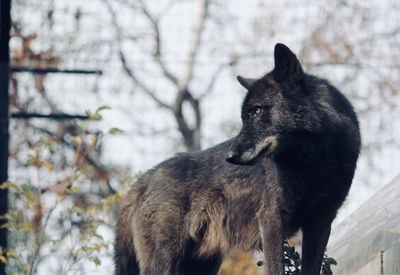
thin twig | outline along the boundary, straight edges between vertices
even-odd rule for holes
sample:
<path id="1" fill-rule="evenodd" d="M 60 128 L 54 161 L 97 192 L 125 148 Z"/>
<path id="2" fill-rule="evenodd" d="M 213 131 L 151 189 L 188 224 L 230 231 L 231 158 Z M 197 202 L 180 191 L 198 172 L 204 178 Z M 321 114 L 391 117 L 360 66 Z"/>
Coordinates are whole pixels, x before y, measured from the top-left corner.
<path id="1" fill-rule="evenodd" d="M 192 45 L 190 49 L 189 57 L 186 70 L 186 74 L 180 83 L 179 87 L 181 92 L 185 91 L 187 88 L 189 83 L 192 78 L 197 56 L 200 48 L 202 36 L 203 36 L 206 21 L 209 15 L 209 8 L 210 0 L 204 0 L 202 6 L 201 13 L 198 24 L 196 28 L 195 35 Z"/>
<path id="2" fill-rule="evenodd" d="M 104 4 L 105 3 L 110 13 L 111 17 L 112 23 L 116 31 L 116 37 L 118 50 L 119 58 L 121 62 L 123 69 L 127 75 L 136 85 L 140 87 L 143 92 L 150 97 L 161 107 L 171 109 L 171 108 L 168 104 L 164 102 L 153 93 L 150 88 L 149 88 L 141 81 L 137 77 L 134 72 L 129 66 L 122 48 L 122 32 L 117 20 L 117 17 L 113 8 L 108 0 L 104 0 Z"/>
<path id="3" fill-rule="evenodd" d="M 176 76 L 170 71 L 168 69 L 162 60 L 162 45 L 161 34 L 159 26 L 159 20 L 161 19 L 157 18 L 157 19 L 153 16 L 151 14 L 142 0 L 137 0 L 139 1 L 141 5 L 141 9 L 143 13 L 150 23 L 153 29 L 154 34 L 155 48 L 153 55 L 154 58 L 157 63 L 162 71 L 165 77 L 171 81 L 174 85 L 178 85 L 178 80 Z"/>
<path id="4" fill-rule="evenodd" d="M 227 67 L 232 66 L 232 62 L 228 62 L 230 63 L 223 63 L 218 66 L 212 76 L 206 88 L 203 93 L 199 96 L 199 100 L 201 101 L 202 100 L 212 92 L 217 81 L 220 75 L 224 70 Z"/>
<path id="5" fill-rule="evenodd" d="M 34 268 L 41 249 L 43 244 L 44 244 L 44 234 L 49 222 L 51 216 L 54 211 L 58 205 L 57 201 L 54 206 L 50 208 L 43 224 L 44 225 L 39 227 L 39 232 L 37 232 L 37 242 L 34 250 L 29 268 L 29 270 L 28 274 L 31 275 L 33 274 L 35 269 Z M 39 195 L 38 202 L 39 204 L 40 202 L 40 195 Z M 39 193 L 40 194 L 40 190 L 38 190 Z"/>
<path id="6" fill-rule="evenodd" d="M 43 128 L 30 124 L 29 126 L 33 128 L 34 129 L 53 137 L 57 137 L 57 138 L 61 143 L 75 151 L 76 151 L 77 148 L 75 144 L 67 141 L 63 136 L 64 135 L 58 135 L 58 136 L 54 133 L 44 128 Z M 102 164 L 95 160 L 94 156 L 93 158 L 89 153 L 83 155 L 84 159 L 92 166 L 98 171 L 102 171 L 108 175 L 109 173 L 108 169 Z M 115 195 L 116 191 L 111 185 L 109 178 L 107 177 L 105 181 L 110 193 Z"/>

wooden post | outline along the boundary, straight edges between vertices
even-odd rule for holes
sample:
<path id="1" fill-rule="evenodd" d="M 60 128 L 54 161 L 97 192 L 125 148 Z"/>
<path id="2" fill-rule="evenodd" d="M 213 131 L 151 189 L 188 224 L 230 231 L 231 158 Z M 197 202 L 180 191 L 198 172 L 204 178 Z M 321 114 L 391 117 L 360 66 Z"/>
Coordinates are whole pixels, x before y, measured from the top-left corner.
<path id="1" fill-rule="evenodd" d="M 10 73 L 9 68 L 9 62 L 10 58 L 9 53 L 9 45 L 10 33 L 11 17 L 10 13 L 11 5 L 11 0 L 1 0 L 0 3 L 0 184 L 8 180 L 8 166 L 9 144 L 9 94 L 8 90 L 9 86 L 9 77 Z M 8 189 L 0 189 L 0 215 L 4 215 L 8 210 Z M 7 247 L 7 229 L 3 228 L 0 228 L 0 245 L 3 249 L 3 252 Z M 5 275 L 5 264 L 0 262 L 0 275 Z M 4 222 L 4 220 L 0 220 L 0 227 Z"/>

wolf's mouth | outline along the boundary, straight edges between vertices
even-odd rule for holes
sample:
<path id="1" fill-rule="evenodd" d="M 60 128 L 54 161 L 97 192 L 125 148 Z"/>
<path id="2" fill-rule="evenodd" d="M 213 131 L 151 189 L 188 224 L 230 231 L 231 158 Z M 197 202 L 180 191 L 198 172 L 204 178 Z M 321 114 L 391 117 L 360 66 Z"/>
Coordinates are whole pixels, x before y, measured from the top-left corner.
<path id="1" fill-rule="evenodd" d="M 253 165 L 258 162 L 262 159 L 267 157 L 268 156 L 272 153 L 270 149 L 272 144 L 269 144 L 259 152 L 254 158 L 250 160 L 246 163 L 242 164 L 245 165 Z"/>
<path id="2" fill-rule="evenodd" d="M 252 165 L 258 161 L 259 159 L 267 156 L 273 152 L 276 147 L 277 142 L 277 138 L 274 136 L 270 136 L 255 144 L 255 146 L 247 150 L 243 153 L 239 155 L 235 155 L 232 150 L 228 153 L 228 157 L 225 159 L 229 162 L 233 164 L 242 165 Z"/>

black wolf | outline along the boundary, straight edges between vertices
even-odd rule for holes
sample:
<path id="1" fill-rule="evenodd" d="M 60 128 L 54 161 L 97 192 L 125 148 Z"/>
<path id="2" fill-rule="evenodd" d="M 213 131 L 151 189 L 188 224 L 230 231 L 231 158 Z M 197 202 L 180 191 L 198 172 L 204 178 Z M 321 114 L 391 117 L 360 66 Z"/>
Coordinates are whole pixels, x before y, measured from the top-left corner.
<path id="1" fill-rule="evenodd" d="M 274 52 L 275 68 L 263 77 L 255 80 L 238 77 L 239 81 L 248 91 L 243 103 L 241 114 L 243 125 L 237 137 L 203 151 L 180 154 L 163 162 L 143 175 L 133 187 L 122 206 L 117 232 L 115 247 L 116 274 L 141 274 L 145 275 L 174 274 L 217 274 L 222 260 L 231 250 L 242 250 L 263 249 L 265 257 L 265 274 L 280 275 L 284 273 L 283 254 L 283 241 L 300 229 L 303 233 L 302 270 L 305 275 L 319 275 L 323 254 L 330 234 L 331 224 L 351 185 L 360 148 L 359 126 L 355 112 L 347 99 L 327 81 L 305 73 L 295 55 L 284 44 L 276 44 Z"/>

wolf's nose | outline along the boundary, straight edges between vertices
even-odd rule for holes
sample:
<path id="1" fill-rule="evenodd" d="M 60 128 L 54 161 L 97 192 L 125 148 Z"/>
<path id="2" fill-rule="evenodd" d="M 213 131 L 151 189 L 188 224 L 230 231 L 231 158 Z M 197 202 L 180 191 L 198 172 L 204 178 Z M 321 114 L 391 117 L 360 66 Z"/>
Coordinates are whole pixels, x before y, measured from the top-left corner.
<path id="1" fill-rule="evenodd" d="M 237 159 L 236 161 L 237 158 L 231 150 L 230 152 L 228 152 L 226 159 L 226 161 L 230 163 L 235 164 L 237 163 Z"/>

